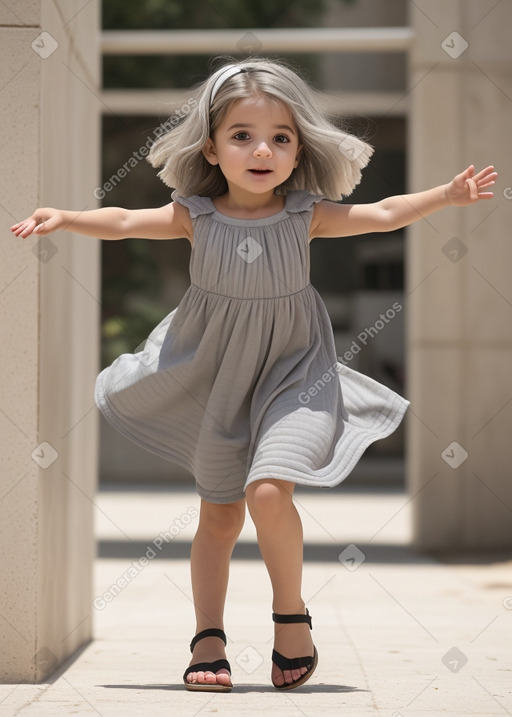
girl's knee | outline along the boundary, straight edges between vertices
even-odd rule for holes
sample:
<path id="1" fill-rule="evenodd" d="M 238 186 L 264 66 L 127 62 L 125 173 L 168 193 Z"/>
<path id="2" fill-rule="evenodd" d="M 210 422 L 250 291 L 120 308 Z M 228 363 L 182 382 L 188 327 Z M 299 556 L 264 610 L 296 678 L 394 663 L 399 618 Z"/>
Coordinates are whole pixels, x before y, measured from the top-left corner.
<path id="1" fill-rule="evenodd" d="M 268 520 L 273 520 L 279 517 L 285 507 L 293 502 L 293 494 L 294 484 L 287 481 L 270 479 L 256 481 L 248 486 L 246 490 L 246 495 L 247 505 L 253 520 L 257 520 L 261 518 Z"/>
<path id="2" fill-rule="evenodd" d="M 225 539 L 229 540 L 236 539 L 240 533 L 244 523 L 245 517 L 245 499 L 234 503 L 222 504 L 209 503 L 203 500 L 201 503 L 200 518 L 200 526 L 208 531 L 217 539 Z"/>

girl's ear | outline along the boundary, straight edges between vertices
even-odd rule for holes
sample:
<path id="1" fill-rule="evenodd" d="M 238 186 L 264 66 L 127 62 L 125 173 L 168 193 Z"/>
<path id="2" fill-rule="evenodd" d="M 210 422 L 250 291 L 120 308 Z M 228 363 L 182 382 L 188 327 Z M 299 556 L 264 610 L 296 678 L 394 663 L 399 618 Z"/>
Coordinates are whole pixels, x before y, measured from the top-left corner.
<path id="1" fill-rule="evenodd" d="M 203 155 L 210 164 L 214 165 L 218 165 L 219 162 L 217 156 L 215 146 L 212 139 L 208 137 L 208 139 L 202 150 Z"/>
<path id="2" fill-rule="evenodd" d="M 296 157 L 294 165 L 294 168 L 297 168 L 298 165 L 302 154 L 303 146 L 304 145 L 299 145 L 297 151 Z"/>

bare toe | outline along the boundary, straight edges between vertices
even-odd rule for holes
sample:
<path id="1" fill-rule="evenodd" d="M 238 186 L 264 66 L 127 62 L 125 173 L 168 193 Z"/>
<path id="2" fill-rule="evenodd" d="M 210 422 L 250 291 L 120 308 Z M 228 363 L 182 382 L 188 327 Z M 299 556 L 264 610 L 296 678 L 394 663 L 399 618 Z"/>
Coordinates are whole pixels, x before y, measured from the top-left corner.
<path id="1" fill-rule="evenodd" d="M 197 683 L 197 673 L 189 673 L 186 678 L 188 683 L 194 684 L 192 683 Z"/>
<path id="2" fill-rule="evenodd" d="M 219 684 L 227 686 L 231 686 L 231 678 L 229 673 L 226 669 L 222 669 L 216 673 L 216 682 Z"/>
<path id="3" fill-rule="evenodd" d="M 273 681 L 277 686 L 282 686 L 285 682 L 285 680 L 283 672 L 279 669 L 275 667 L 275 672 L 274 672 L 272 677 Z"/>

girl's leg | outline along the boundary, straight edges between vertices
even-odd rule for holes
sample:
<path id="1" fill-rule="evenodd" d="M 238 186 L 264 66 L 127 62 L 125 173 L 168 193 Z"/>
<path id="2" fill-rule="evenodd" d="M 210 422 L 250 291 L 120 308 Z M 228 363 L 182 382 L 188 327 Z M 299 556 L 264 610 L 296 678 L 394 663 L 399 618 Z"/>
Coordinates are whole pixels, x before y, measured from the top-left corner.
<path id="1" fill-rule="evenodd" d="M 246 490 L 246 501 L 257 531 L 259 547 L 270 577 L 273 590 L 273 611 L 282 614 L 305 614 L 305 604 L 301 595 L 303 555 L 303 535 L 300 517 L 293 502 L 294 483 L 286 481 L 269 479 L 250 483 Z M 290 658 L 313 655 L 313 644 L 309 626 L 305 623 L 281 624 L 276 622 L 274 648 L 286 657 Z M 279 685 L 297 680 L 307 669 L 282 671 L 274 664 L 272 670 L 272 677 L 275 683 Z"/>
<path id="2" fill-rule="evenodd" d="M 201 504 L 198 528 L 192 544 L 191 555 L 191 570 L 192 588 L 196 618 L 196 634 L 205 629 L 213 627 L 223 629 L 223 615 L 228 582 L 230 558 L 237 539 L 243 526 L 245 514 L 245 500 L 227 504 L 215 504 L 202 500 Z M 218 637 L 207 637 L 198 642 L 194 649 L 190 664 L 202 662 L 211 662 L 226 657 L 223 643 Z M 230 678 L 227 670 L 222 669 L 216 673 L 208 672 L 190 673 L 187 677 L 188 682 L 230 684 Z"/>

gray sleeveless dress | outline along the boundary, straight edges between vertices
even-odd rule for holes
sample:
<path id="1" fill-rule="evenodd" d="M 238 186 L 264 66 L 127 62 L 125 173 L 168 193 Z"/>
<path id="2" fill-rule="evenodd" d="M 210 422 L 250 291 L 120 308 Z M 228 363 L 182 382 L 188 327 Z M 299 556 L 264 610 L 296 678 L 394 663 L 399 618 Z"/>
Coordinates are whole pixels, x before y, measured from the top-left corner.
<path id="1" fill-rule="evenodd" d="M 283 211 L 257 220 L 239 220 L 219 213 L 210 198 L 171 196 L 189 210 L 195 233 L 190 261 L 191 284 L 179 305 L 159 323 L 149 336 L 142 352 L 121 355 L 97 377 L 95 396 L 98 407 L 114 427 L 137 444 L 190 470 L 196 479 L 196 490 L 205 501 L 222 504 L 242 499 L 248 483 L 267 478 L 280 479 L 308 486 L 333 487 L 346 478 L 369 444 L 394 432 L 410 403 L 390 389 L 338 362 L 330 320 L 323 302 L 309 281 L 309 233 L 313 204 L 324 198 L 301 190 L 287 194 Z"/>

